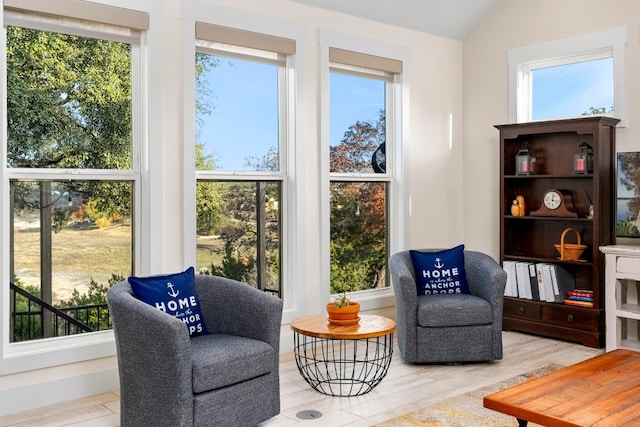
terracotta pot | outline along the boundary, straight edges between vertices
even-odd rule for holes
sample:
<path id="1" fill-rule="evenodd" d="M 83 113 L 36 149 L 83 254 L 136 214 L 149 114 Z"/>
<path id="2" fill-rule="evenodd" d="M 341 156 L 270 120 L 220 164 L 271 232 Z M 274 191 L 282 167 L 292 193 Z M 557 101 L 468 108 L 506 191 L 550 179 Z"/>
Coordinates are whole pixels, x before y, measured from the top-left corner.
<path id="1" fill-rule="evenodd" d="M 330 320 L 350 320 L 357 319 L 360 308 L 359 303 L 355 302 L 351 302 L 349 305 L 341 307 L 336 306 L 332 303 L 328 303 L 326 307 Z"/>

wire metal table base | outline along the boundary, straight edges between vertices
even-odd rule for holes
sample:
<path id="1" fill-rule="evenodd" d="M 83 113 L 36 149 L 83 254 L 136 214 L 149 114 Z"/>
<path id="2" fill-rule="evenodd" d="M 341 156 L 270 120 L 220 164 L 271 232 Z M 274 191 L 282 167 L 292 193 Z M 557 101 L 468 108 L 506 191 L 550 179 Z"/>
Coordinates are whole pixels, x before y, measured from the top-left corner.
<path id="1" fill-rule="evenodd" d="M 355 396 L 369 393 L 386 375 L 391 361 L 393 350 L 393 333 L 377 337 L 360 339 L 333 339 L 312 337 L 294 331 L 294 350 L 296 362 L 301 375 L 312 388 L 324 394 L 332 396 Z"/>

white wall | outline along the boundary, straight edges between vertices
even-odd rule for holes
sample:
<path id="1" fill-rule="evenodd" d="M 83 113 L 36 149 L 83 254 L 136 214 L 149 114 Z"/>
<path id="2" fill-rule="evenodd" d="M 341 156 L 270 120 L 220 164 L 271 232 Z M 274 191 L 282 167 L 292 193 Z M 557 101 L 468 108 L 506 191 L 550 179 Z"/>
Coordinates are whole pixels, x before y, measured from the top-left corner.
<path id="1" fill-rule="evenodd" d="M 464 42 L 464 140 L 465 240 L 468 245 L 483 250 L 497 258 L 499 253 L 499 133 L 492 125 L 508 123 L 508 96 L 507 53 L 509 49 L 611 29 L 623 26 L 627 26 L 626 73 L 627 97 L 627 128 L 617 128 L 617 151 L 640 151 L 640 80 L 640 51 L 639 46 L 640 2 L 633 0 L 618 0 L 605 2 L 600 0 L 548 0 L 524 1 L 502 0 L 493 11 Z"/>
<path id="2" fill-rule="evenodd" d="M 304 288 L 300 309 L 302 313 L 318 312 L 320 300 L 328 285 L 320 283 L 320 201 L 318 197 L 320 184 L 319 157 L 319 58 L 318 31 L 322 28 L 401 46 L 408 54 L 409 59 L 404 65 L 409 81 L 403 92 L 406 123 L 402 142 L 407 156 L 404 187 L 411 204 L 411 214 L 405 219 L 407 232 L 404 247 L 445 247 L 463 242 L 462 93 L 462 42 L 455 41 L 321 10 L 284 0 L 209 0 L 214 5 L 289 21 L 304 27 L 305 45 L 297 47 L 302 59 L 298 66 L 305 77 L 301 97 L 304 101 L 297 119 L 303 132 L 297 143 L 304 145 L 303 164 L 297 167 L 304 172 L 305 191 L 303 216 L 296 231 L 297 253 L 303 254 L 304 280 L 294 285 Z M 142 246 L 147 256 L 142 262 L 143 270 L 156 273 L 175 271 L 185 266 L 185 237 L 181 231 L 185 215 L 179 199 L 188 184 L 183 166 L 184 128 L 182 106 L 184 91 L 182 65 L 182 19 L 183 4 L 195 3 L 189 0 L 147 0 L 130 3 L 126 0 L 99 0 L 103 4 L 145 8 L 151 12 L 149 63 L 149 150 L 147 162 L 151 182 L 149 194 L 142 197 L 152 215 L 146 219 L 148 232 Z M 92 349 L 80 347 L 73 350 L 81 360 L 85 356 L 94 360 L 40 368 L 34 360 L 48 359 L 46 354 L 27 362 L 15 356 L 10 359 L 4 353 L 0 362 L 0 397 L 0 415 L 102 392 L 117 387 L 117 371 L 114 357 L 97 357 Z M 283 350 L 288 350 L 291 343 L 287 326 L 283 325 Z M 8 271 L 2 271 L 3 283 L 7 283 Z M 5 296 L 3 317 L 9 307 Z M 5 342 L 3 348 L 12 347 Z"/>

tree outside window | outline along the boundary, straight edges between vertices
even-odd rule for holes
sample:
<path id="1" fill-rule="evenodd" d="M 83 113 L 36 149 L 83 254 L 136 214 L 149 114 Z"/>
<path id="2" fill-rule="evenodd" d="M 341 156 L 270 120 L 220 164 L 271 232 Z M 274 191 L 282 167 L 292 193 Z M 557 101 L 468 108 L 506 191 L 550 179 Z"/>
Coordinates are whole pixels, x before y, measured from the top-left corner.
<path id="1" fill-rule="evenodd" d="M 330 294 L 383 288 L 387 287 L 386 266 L 388 243 L 388 211 L 389 176 L 386 169 L 387 148 L 386 115 L 386 82 L 378 78 L 356 75 L 335 70 L 330 73 L 330 127 L 331 141 L 329 149 L 330 185 Z"/>
<path id="2" fill-rule="evenodd" d="M 270 59 L 259 56 L 238 58 L 206 42 L 196 54 L 196 68 L 203 71 L 197 76 L 196 113 L 196 168 L 197 268 L 200 273 L 217 275 L 241 281 L 282 298 L 281 271 L 281 214 L 283 177 L 280 152 L 286 133 L 285 113 L 284 58 L 272 52 L 264 52 Z"/>
<path id="3" fill-rule="evenodd" d="M 108 329 L 110 325 L 105 296 L 108 287 L 133 271 L 133 244 L 132 221 L 134 188 L 131 84 L 132 44 L 17 26 L 7 26 L 7 166 L 10 182 L 11 254 L 11 341 L 20 341 Z"/>

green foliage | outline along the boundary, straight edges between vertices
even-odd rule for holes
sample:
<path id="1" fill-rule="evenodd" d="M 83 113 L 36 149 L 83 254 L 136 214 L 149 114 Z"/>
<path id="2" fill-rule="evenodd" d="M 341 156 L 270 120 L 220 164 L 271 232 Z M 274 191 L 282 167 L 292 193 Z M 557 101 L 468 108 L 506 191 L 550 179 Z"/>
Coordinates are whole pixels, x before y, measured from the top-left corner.
<path id="1" fill-rule="evenodd" d="M 205 77 L 207 70 L 217 67 L 220 62 L 219 58 L 209 54 L 196 53 L 195 59 L 196 87 L 196 91 L 198 95 L 195 100 L 196 104 L 196 133 L 199 133 L 205 117 L 213 112 L 214 108 L 212 105 L 206 103 L 205 99 L 211 99 L 212 91 L 208 84 L 209 83 Z"/>
<path id="2" fill-rule="evenodd" d="M 629 220 L 622 221 L 618 221 L 616 225 L 616 235 L 619 236 L 631 237 L 640 236 L 640 231 L 633 221 Z"/>
<path id="3" fill-rule="evenodd" d="M 247 224 L 229 223 L 221 230 L 221 237 L 224 243 L 223 256 L 221 265 L 211 265 L 211 274 L 229 278 L 248 283 L 255 283 L 255 276 L 254 272 L 255 266 L 255 255 L 252 254 L 252 249 L 256 246 L 242 242 L 247 232 Z"/>
<path id="4" fill-rule="evenodd" d="M 223 277 L 229 278 L 247 283 L 251 282 L 252 272 L 255 266 L 255 261 L 245 256 L 238 258 L 226 252 L 221 265 L 212 264 L 210 274 Z"/>
<path id="5" fill-rule="evenodd" d="M 198 233 L 207 234 L 212 234 L 222 225 L 224 214 L 224 202 L 219 184 L 212 182 L 199 181 L 196 187 L 196 225 Z M 196 170 L 215 170 L 213 158 L 209 155 L 204 154 L 203 144 L 196 144 Z"/>
<path id="6" fill-rule="evenodd" d="M 277 209 L 266 209 L 265 234 L 260 236 L 265 247 L 265 265 L 263 271 L 264 275 L 258 284 L 258 236 L 255 217 L 256 216 L 255 195 L 245 192 L 250 189 L 253 183 L 233 184 L 234 191 L 229 188 L 222 192 L 222 197 L 225 214 L 220 226 L 214 230 L 222 244 L 222 248 L 212 250 L 222 256 L 219 264 L 211 264 L 210 268 L 200 269 L 201 274 L 212 274 L 240 281 L 280 294 L 280 239 L 279 222 Z M 221 185 L 220 183 L 210 183 Z"/>
<path id="7" fill-rule="evenodd" d="M 347 292 L 343 292 L 342 295 L 337 296 L 332 303 L 332 305 L 339 307 L 343 307 L 351 305 L 351 301 L 350 300 L 347 296 Z"/>
<path id="8" fill-rule="evenodd" d="M 58 304 L 58 308 L 62 309 L 98 305 L 102 307 L 89 307 L 76 312 L 72 311 L 68 314 L 95 331 L 110 329 L 111 325 L 107 309 L 103 306 L 106 302 L 106 293 L 111 286 L 125 278 L 121 276 L 113 274 L 106 286 L 98 283 L 92 279 L 87 293 L 80 294 L 77 289 L 74 289 L 71 298 Z M 29 322 L 25 316 L 17 316 L 14 332 L 16 342 L 28 340 L 32 337 L 42 337 L 41 315 L 33 311 Z M 15 314 L 29 314 L 29 300 L 20 294 L 16 294 Z M 18 278 L 12 282 L 37 298 L 41 298 L 41 291 L 39 287 L 32 285 L 23 286 Z M 38 310 L 38 308 L 32 305 L 30 310 Z"/>
<path id="9" fill-rule="evenodd" d="M 66 209 L 62 209 L 54 208 L 53 211 L 53 220 L 52 220 L 54 232 L 58 232 L 66 225 L 69 220 L 71 216 L 71 212 Z"/>
<path id="10" fill-rule="evenodd" d="M 214 234 L 216 229 L 218 229 L 223 221 L 223 215 L 224 203 L 215 183 L 199 182 L 196 188 L 196 229 L 198 233 L 207 234 Z"/>
<path id="11" fill-rule="evenodd" d="M 11 26 L 6 26 L 7 145 L 6 165 L 11 168 L 74 168 L 104 170 L 124 170 L 133 168 L 132 147 L 132 111 L 131 48 L 130 44 Z M 112 224 L 132 215 L 134 183 L 122 181 L 72 180 L 47 185 L 73 197 L 74 209 L 51 204 L 54 231 L 58 232 L 68 224 L 69 220 L 82 221 L 89 219 L 96 224 Z M 15 211 L 44 209 L 39 196 L 38 182 L 12 180 L 11 187 Z M 108 287 L 91 280 L 87 293 L 80 294 L 76 289 L 69 300 L 62 302 L 63 308 L 104 303 L 106 290 L 122 277 L 112 275 Z M 208 203 L 213 208 L 199 210 L 199 225 L 210 230 L 220 224 L 221 201 L 214 191 L 197 194 L 200 209 Z M 205 69 L 217 66 L 217 59 L 208 55 L 196 57 L 196 91 L 208 91 L 201 77 Z M 93 329 L 106 329 L 108 320 L 98 319 L 96 311 L 89 311 L 89 315 L 78 320 L 89 324 Z M 16 310 L 28 310 L 28 299 L 17 296 Z M 28 339 L 29 331 L 17 325 L 19 339 Z M 201 157 L 202 168 L 213 169 L 211 159 Z M 196 104 L 199 113 L 208 113 L 212 110 L 206 105 Z M 39 288 L 28 286 L 28 291 L 40 296 Z M 32 331 L 30 336 L 42 336 L 42 330 Z M 41 263 L 51 263 L 51 259 L 41 259 Z"/>
<path id="12" fill-rule="evenodd" d="M 18 314 L 15 319 L 14 331 L 10 331 L 16 335 L 11 337 L 13 341 L 18 342 L 28 340 L 30 336 L 42 336 L 42 328 L 39 320 L 39 316 L 37 317 L 38 321 L 32 322 L 25 321 L 27 318 L 19 315 L 21 314 L 29 312 L 29 299 L 19 294 L 16 294 L 15 301 L 15 306 L 14 313 Z M 12 283 L 20 287 L 35 297 L 40 298 L 41 296 L 41 292 L 39 287 L 32 285 L 24 285 L 20 279 L 16 276 L 14 276 Z"/>
<path id="13" fill-rule="evenodd" d="M 241 281 L 256 287 L 280 294 L 280 231 L 278 201 L 280 197 L 280 184 L 276 182 L 251 182 L 210 182 L 197 184 L 215 186 L 221 197 L 222 220 L 212 233 L 216 235 L 215 240 L 222 243 L 222 248 L 214 248 L 210 250 L 220 256 L 221 262 L 212 264 L 210 268 L 199 270 L 205 274 L 213 274 Z M 264 246 L 264 264 L 260 267 L 263 275 L 259 277 L 258 264 L 258 238 Z M 259 231 L 258 222 L 263 226 Z"/>
<path id="14" fill-rule="evenodd" d="M 130 46 L 127 44 L 42 31 L 16 27 L 7 27 L 8 112 L 9 132 L 8 149 L 9 165 L 16 167 L 98 168 L 103 169 L 131 167 L 131 107 Z"/>
<path id="15" fill-rule="evenodd" d="M 640 197 L 637 196 L 640 194 L 640 169 L 638 166 L 640 163 L 640 153 L 636 152 L 626 152 L 622 153 L 618 153 L 620 183 L 624 186 L 626 190 L 635 196 L 626 203 L 629 210 L 629 220 L 636 220 L 640 212 Z M 621 234 L 617 233 L 617 235 L 635 235 L 633 234 Z M 618 224 L 615 228 L 619 228 Z"/>
<path id="16" fill-rule="evenodd" d="M 108 182 L 102 181 L 93 181 L 91 182 L 84 182 L 84 189 L 80 191 L 85 197 L 84 207 L 89 218 L 94 221 L 100 219 L 104 219 L 110 222 L 118 221 L 124 217 L 129 217 L 131 214 L 131 206 L 133 206 L 133 184 L 130 182 L 120 182 L 112 181 Z"/>
<path id="17" fill-rule="evenodd" d="M 98 305 L 102 305 L 106 303 L 106 294 L 109 288 L 124 279 L 121 275 L 112 274 L 107 285 L 99 284 L 95 280 L 91 279 L 87 293 L 80 294 L 77 289 L 73 290 L 70 300 L 60 302 L 59 307 L 64 308 L 71 308 Z M 106 315 L 107 311 L 104 307 L 91 307 L 85 310 L 80 310 L 71 315 L 78 321 L 86 325 L 94 331 L 111 329 L 110 317 Z"/>
<path id="18" fill-rule="evenodd" d="M 131 98 L 131 48 L 129 44 L 10 26 L 7 29 L 7 105 L 8 139 L 7 162 L 10 167 L 45 168 L 127 169 L 132 167 L 131 150 L 132 141 Z M 92 201 L 102 217 L 130 214 L 132 189 L 129 183 L 75 182 L 69 184 L 71 190 L 86 202 Z"/>
<path id="19" fill-rule="evenodd" d="M 360 247 L 357 243 L 345 242 L 336 242 L 332 241 L 330 244 L 330 255 L 331 259 L 330 274 L 330 294 L 334 294 L 364 290 L 376 288 L 378 283 L 378 275 L 381 269 L 384 269 L 385 263 L 380 255 L 384 256 L 384 251 L 377 251 L 368 246 Z"/>
<path id="20" fill-rule="evenodd" d="M 35 297 L 40 298 L 41 296 L 41 292 L 39 287 L 34 285 L 22 285 L 19 280 L 15 280 L 14 283 L 15 284 L 23 289 Z M 26 312 L 28 309 L 28 299 L 22 295 L 16 294 L 16 312 Z"/>
<path id="21" fill-rule="evenodd" d="M 73 290 L 71 298 L 67 300 L 60 301 L 59 307 L 72 307 L 96 304 L 102 304 L 106 302 L 106 294 L 109 288 L 120 281 L 124 280 L 123 276 L 113 274 L 109 280 L 107 285 L 99 284 L 93 279 L 91 279 L 87 292 L 82 294 L 76 289 Z"/>
<path id="22" fill-rule="evenodd" d="M 330 290 L 332 294 L 370 289 L 385 286 L 386 254 L 386 187 L 384 183 L 366 182 L 335 182 L 330 187 L 330 205 L 330 255 L 331 259 Z M 359 121 L 349 127 L 339 145 L 330 147 L 330 168 L 332 172 L 363 173 L 372 173 L 371 157 L 378 146 L 385 141 L 385 111 L 381 110 L 377 121 L 373 123 Z"/>
<path id="23" fill-rule="evenodd" d="M 386 137 L 385 112 L 381 109 L 378 120 L 374 123 L 358 121 L 349 127 L 340 143 L 336 146 L 330 146 L 330 172 L 357 173 L 372 173 L 371 158 L 377 147 L 385 141 Z"/>
<path id="24" fill-rule="evenodd" d="M 614 107 L 612 106 L 608 109 L 605 107 L 588 107 L 590 108 L 581 115 L 585 116 L 590 115 L 598 115 L 612 113 L 614 112 Z"/>

